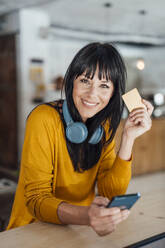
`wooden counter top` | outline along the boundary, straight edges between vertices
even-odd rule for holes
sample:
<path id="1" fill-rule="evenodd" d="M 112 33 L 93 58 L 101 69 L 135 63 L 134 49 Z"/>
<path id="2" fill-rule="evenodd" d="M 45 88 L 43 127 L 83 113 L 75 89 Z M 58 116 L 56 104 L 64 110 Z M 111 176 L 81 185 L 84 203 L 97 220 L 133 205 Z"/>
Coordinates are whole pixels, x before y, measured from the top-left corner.
<path id="1" fill-rule="evenodd" d="M 133 164 L 132 169 L 133 175 L 139 175 L 156 172 L 160 171 L 165 170 L 165 118 L 163 119 L 153 119 L 152 124 L 152 128 L 147 132 L 136 139 L 135 142 L 133 149 Z M 115 136 L 116 142 L 116 151 L 118 151 L 121 138 L 121 135 L 125 121 L 122 120 Z"/>
<path id="2" fill-rule="evenodd" d="M 141 198 L 132 209 L 129 218 L 119 225 L 114 233 L 104 237 L 99 237 L 90 227 L 74 225 L 63 226 L 38 222 L 8 231 L 0 233 L 0 247 L 3 248 L 75 248 L 114 248 L 121 248 L 140 241 L 155 235 L 165 232 L 165 172 L 161 172 L 159 173 L 136 177 L 131 180 L 127 193 L 131 193 L 139 191 L 141 194 Z"/>

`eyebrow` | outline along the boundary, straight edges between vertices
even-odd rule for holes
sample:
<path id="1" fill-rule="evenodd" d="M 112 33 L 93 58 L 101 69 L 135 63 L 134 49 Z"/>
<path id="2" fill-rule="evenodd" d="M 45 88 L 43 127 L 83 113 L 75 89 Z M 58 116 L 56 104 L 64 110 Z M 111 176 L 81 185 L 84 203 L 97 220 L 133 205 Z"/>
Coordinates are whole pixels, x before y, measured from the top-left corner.
<path id="1" fill-rule="evenodd" d="M 112 81 L 110 80 L 106 81 L 108 80 L 99 80 L 103 83 L 112 83 Z M 89 78 L 82 74 L 81 76 L 82 76 L 87 79 L 91 80 L 93 80 Z"/>

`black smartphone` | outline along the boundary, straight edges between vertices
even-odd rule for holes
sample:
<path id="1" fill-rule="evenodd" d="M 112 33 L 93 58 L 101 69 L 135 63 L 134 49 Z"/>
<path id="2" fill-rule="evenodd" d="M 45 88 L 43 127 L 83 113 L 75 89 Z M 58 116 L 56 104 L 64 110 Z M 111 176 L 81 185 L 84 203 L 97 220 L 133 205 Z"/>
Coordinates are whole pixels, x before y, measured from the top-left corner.
<path id="1" fill-rule="evenodd" d="M 130 194 L 121 195 L 113 197 L 111 201 L 110 201 L 106 207 L 109 208 L 114 207 L 118 207 L 123 210 L 124 209 L 130 209 L 141 196 L 139 192 L 138 193 Z"/>

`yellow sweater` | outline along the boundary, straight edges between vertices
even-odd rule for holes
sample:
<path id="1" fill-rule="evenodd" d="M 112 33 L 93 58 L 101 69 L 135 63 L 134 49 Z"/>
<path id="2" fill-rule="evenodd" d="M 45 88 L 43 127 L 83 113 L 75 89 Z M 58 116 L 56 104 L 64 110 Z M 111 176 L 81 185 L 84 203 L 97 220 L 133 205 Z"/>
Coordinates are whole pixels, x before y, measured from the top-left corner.
<path id="1" fill-rule="evenodd" d="M 116 156 L 114 149 L 114 141 L 105 149 L 103 150 L 99 161 L 94 167 L 82 173 L 75 172 L 67 149 L 63 125 L 58 112 L 51 107 L 43 104 L 34 109 L 27 120 L 26 129 L 21 162 L 20 176 L 10 219 L 7 229 L 16 227 L 31 223 L 38 220 L 47 222 L 60 224 L 61 223 L 58 217 L 57 212 L 58 205 L 63 201 L 71 204 L 85 206 L 90 205 L 95 196 L 95 186 L 97 181 L 98 191 L 100 195 L 110 198 L 115 195 L 124 194 L 126 190 L 131 177 L 131 161 L 125 161 Z"/>

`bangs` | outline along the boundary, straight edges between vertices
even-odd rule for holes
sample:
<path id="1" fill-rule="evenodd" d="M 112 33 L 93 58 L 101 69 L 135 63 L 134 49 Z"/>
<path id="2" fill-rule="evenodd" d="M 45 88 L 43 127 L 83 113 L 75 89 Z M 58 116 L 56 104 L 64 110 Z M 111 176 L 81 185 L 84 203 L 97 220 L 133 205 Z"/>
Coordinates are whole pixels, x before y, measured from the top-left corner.
<path id="1" fill-rule="evenodd" d="M 111 75 L 111 71 L 113 71 L 110 65 L 110 64 L 107 63 L 106 59 L 100 58 L 94 58 L 88 57 L 90 58 L 86 59 L 85 64 L 83 60 L 81 64 L 81 62 L 80 61 L 78 67 L 80 68 L 76 68 L 78 73 L 76 73 L 75 78 L 76 78 L 83 74 L 86 77 L 90 79 L 94 79 L 93 78 L 95 74 L 97 69 L 98 69 L 98 76 L 99 80 L 102 80 L 104 78 L 108 81 L 113 81 Z"/>

